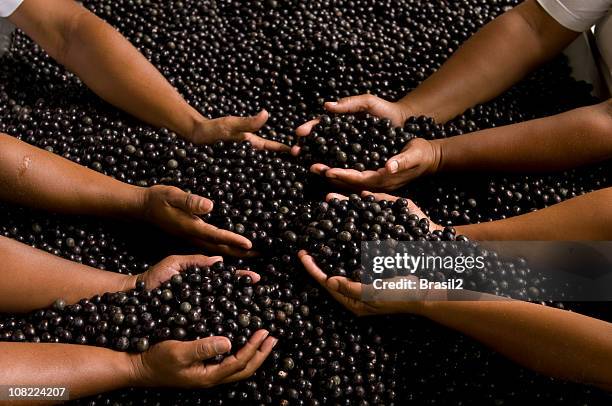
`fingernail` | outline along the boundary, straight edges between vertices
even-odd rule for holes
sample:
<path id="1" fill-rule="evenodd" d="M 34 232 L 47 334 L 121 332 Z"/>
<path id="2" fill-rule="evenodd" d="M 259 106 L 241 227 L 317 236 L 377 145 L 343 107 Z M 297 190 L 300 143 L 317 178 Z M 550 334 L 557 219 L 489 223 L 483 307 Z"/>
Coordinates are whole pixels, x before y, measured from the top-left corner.
<path id="1" fill-rule="evenodd" d="M 391 173 L 396 173 L 399 167 L 399 166 L 398 162 L 394 160 L 395 161 L 391 161 L 389 165 L 389 169 Z"/>
<path id="2" fill-rule="evenodd" d="M 270 334 L 269 331 L 266 330 L 264 333 L 262 340 L 262 341 L 266 339 L 269 335 Z"/>
<path id="3" fill-rule="evenodd" d="M 231 347 L 231 346 L 230 342 L 226 339 L 218 339 L 213 342 L 213 347 L 214 351 L 218 354 L 223 354 L 230 351 Z"/>
<path id="4" fill-rule="evenodd" d="M 328 102 L 328 104 L 332 106 L 335 106 L 339 103 L 337 102 Z"/>
<path id="5" fill-rule="evenodd" d="M 273 344 L 272 343 L 272 348 L 274 348 L 277 344 L 279 340 L 275 338 Z"/>
<path id="6" fill-rule="evenodd" d="M 330 173 L 326 172 L 325 175 L 327 177 L 331 179 L 333 179 L 337 178 L 336 174 L 332 173 Z"/>

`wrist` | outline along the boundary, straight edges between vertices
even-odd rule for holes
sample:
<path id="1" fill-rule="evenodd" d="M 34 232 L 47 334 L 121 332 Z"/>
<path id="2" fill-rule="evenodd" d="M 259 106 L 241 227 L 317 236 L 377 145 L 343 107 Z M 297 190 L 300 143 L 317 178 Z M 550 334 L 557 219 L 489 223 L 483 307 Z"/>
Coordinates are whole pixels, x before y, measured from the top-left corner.
<path id="1" fill-rule="evenodd" d="M 186 139 L 193 143 L 199 143 L 205 138 L 206 134 L 206 124 L 209 120 L 200 114 L 195 111 L 195 115 L 191 118 L 191 122 L 190 129 L 187 134 L 183 135 Z"/>
<path id="2" fill-rule="evenodd" d="M 139 279 L 140 275 L 122 275 L 122 278 L 123 277 L 118 290 L 117 291 L 125 292 L 130 290 L 135 289 L 137 283 Z"/>
<path id="3" fill-rule="evenodd" d="M 394 103 L 398 110 L 401 116 L 402 120 L 402 126 L 408 118 L 418 115 L 418 114 L 414 106 L 408 95 Z"/>
<path id="4" fill-rule="evenodd" d="M 133 188 L 130 190 L 129 207 L 127 213 L 128 217 L 134 220 L 141 221 L 147 221 L 147 209 L 150 187 L 144 187 L 130 186 Z"/>
<path id="5" fill-rule="evenodd" d="M 125 364 L 127 367 L 127 382 L 129 382 L 129 386 L 136 387 L 146 387 L 153 386 L 151 381 L 146 372 L 146 367 L 144 363 L 142 354 L 135 354 L 123 353 L 128 356 Z"/>
<path id="6" fill-rule="evenodd" d="M 427 171 L 427 174 L 435 174 L 441 171 L 443 167 L 444 149 L 445 143 L 445 139 L 437 140 L 428 141 L 432 149 L 431 153 L 432 155 L 432 160 Z"/>

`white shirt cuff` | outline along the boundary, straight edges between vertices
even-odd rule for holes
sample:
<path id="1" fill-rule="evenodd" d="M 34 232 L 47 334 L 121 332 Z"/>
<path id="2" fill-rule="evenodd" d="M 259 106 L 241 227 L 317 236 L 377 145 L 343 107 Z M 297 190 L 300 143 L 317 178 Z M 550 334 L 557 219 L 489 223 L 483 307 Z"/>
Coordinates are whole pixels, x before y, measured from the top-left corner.
<path id="1" fill-rule="evenodd" d="M 0 0 L 0 17 L 8 17 L 13 14 L 14 11 L 20 6 L 23 1 L 24 0 Z"/>
<path id="2" fill-rule="evenodd" d="M 596 21 L 590 21 L 580 17 L 575 14 L 569 9 L 559 0 L 537 0 L 540 5 L 546 12 L 560 24 L 569 29 L 576 32 L 583 32 L 590 28 Z"/>

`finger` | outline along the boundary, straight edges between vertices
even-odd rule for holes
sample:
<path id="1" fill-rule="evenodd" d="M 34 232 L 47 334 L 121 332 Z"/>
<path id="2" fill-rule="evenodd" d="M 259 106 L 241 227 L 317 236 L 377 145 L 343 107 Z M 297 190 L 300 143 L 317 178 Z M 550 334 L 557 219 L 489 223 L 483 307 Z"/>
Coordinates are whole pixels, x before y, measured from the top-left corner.
<path id="1" fill-rule="evenodd" d="M 332 168 L 325 173 L 325 177 L 329 179 L 333 179 L 346 185 L 350 188 L 361 190 L 365 188 L 377 188 L 383 186 L 384 178 L 380 171 L 359 171 L 351 169 L 346 169 Z"/>
<path id="2" fill-rule="evenodd" d="M 389 173 L 393 174 L 397 173 L 401 171 L 412 169 L 418 166 L 418 156 L 417 158 L 418 151 L 415 149 L 409 148 L 397 155 L 392 157 L 386 162 L 385 167 Z"/>
<path id="3" fill-rule="evenodd" d="M 190 239 L 191 243 L 197 247 L 201 248 L 205 250 L 205 252 L 218 254 L 242 258 L 250 258 L 257 257 L 261 254 L 259 252 L 252 250 L 246 250 L 221 244 L 210 243 L 199 239 Z"/>
<path id="4" fill-rule="evenodd" d="M 210 212 L 213 208 L 213 202 L 210 200 L 195 194 L 189 193 L 177 188 L 172 188 L 169 192 L 167 200 L 170 205 L 183 211 L 190 214 L 205 214 Z"/>
<path id="5" fill-rule="evenodd" d="M 192 217 L 188 220 L 193 224 L 187 228 L 190 229 L 192 237 L 203 239 L 203 241 L 220 245 L 227 245 L 242 248 L 247 250 L 252 248 L 252 243 L 245 237 L 227 230 L 221 229 L 205 222 L 201 219 Z"/>
<path id="6" fill-rule="evenodd" d="M 225 354 L 231 350 L 231 343 L 229 339 L 225 337 L 216 336 L 182 343 L 187 356 L 193 363 L 206 360 L 214 357 L 218 355 Z"/>
<path id="7" fill-rule="evenodd" d="M 362 194 L 363 197 L 370 195 L 373 195 L 377 201 L 384 200 L 394 202 L 399 199 L 401 198 L 399 197 L 384 193 L 374 193 L 367 191 L 363 191 Z"/>
<path id="8" fill-rule="evenodd" d="M 252 133 L 258 131 L 265 124 L 268 119 L 269 115 L 266 110 L 261 110 L 257 115 L 248 117 L 241 117 L 231 116 L 223 118 L 223 126 L 228 130 L 230 134 L 243 133 L 248 132 Z"/>
<path id="9" fill-rule="evenodd" d="M 296 134 L 298 137 L 302 137 L 306 136 L 310 134 L 314 126 L 315 126 L 320 122 L 320 118 L 318 118 L 309 121 L 303 124 L 296 129 Z"/>
<path id="10" fill-rule="evenodd" d="M 274 151 L 279 152 L 290 152 L 291 147 L 285 144 L 265 139 L 256 135 L 252 133 L 245 133 L 244 139 L 250 142 L 254 148 L 262 150 Z"/>
<path id="11" fill-rule="evenodd" d="M 365 111 L 369 108 L 371 99 L 374 96 L 365 94 L 367 95 L 352 96 L 340 99 L 336 102 L 327 102 L 324 104 L 324 108 L 329 111 L 335 113 L 348 113 Z"/>
<path id="12" fill-rule="evenodd" d="M 252 283 L 254 284 L 260 281 L 261 277 L 258 273 L 252 271 L 244 270 L 237 270 L 236 273 L 241 276 L 248 276 L 252 279 Z"/>
<path id="13" fill-rule="evenodd" d="M 295 145 L 291 147 L 291 151 L 290 152 L 292 156 L 299 156 L 301 149 L 301 147 Z"/>
<path id="14" fill-rule="evenodd" d="M 278 342 L 278 339 L 272 337 L 268 337 L 257 351 L 254 357 L 250 359 L 245 368 L 241 371 L 235 373 L 224 379 L 221 383 L 229 383 L 234 382 L 245 379 L 251 376 L 263 363 L 270 354 L 273 349 Z"/>
<path id="15" fill-rule="evenodd" d="M 317 163 L 319 164 L 314 164 L 310 167 L 310 171 L 313 173 L 323 176 L 325 175 L 326 171 L 327 171 L 331 168 L 323 164 Z"/>
<path id="16" fill-rule="evenodd" d="M 327 279 L 327 275 L 319 268 L 312 257 L 305 250 L 301 250 L 298 252 L 298 256 L 307 272 L 315 279 L 318 283 L 327 288 L 326 283 Z"/>
<path id="17" fill-rule="evenodd" d="M 298 251 L 298 256 L 307 272 L 324 288 L 329 292 L 332 297 L 344 306 L 353 311 L 350 299 L 330 287 L 327 282 L 328 277 L 316 264 L 314 260 L 305 250 Z"/>
<path id="18" fill-rule="evenodd" d="M 186 270 L 194 266 L 203 266 L 201 267 L 209 266 L 217 262 L 223 261 L 223 257 L 219 256 L 209 256 L 201 255 L 195 254 L 197 255 L 190 255 L 172 256 L 165 259 L 169 261 L 168 266 L 174 269 L 179 272 Z"/>
<path id="19" fill-rule="evenodd" d="M 348 197 L 344 195 L 336 193 L 328 193 L 326 196 L 326 201 L 329 201 L 333 199 L 344 200 L 348 200 Z"/>
<path id="20" fill-rule="evenodd" d="M 333 290 L 347 297 L 358 300 L 362 300 L 363 286 L 361 283 L 349 281 L 347 278 L 335 276 L 328 279 L 327 284 L 331 290 Z"/>
<path id="21" fill-rule="evenodd" d="M 268 330 L 259 330 L 254 333 L 249 341 L 234 355 L 227 357 L 219 364 L 210 367 L 211 371 L 211 374 L 217 375 L 219 380 L 225 379 L 233 374 L 246 368 L 249 362 L 256 354 L 258 350 L 269 335 Z"/>

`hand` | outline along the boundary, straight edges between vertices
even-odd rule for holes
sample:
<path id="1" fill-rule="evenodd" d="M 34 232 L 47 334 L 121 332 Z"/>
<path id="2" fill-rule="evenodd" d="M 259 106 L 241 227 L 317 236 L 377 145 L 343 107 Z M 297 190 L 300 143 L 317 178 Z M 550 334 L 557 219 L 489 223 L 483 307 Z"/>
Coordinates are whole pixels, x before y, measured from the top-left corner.
<path id="1" fill-rule="evenodd" d="M 329 278 L 316 264 L 314 260 L 305 250 L 301 250 L 298 255 L 307 272 L 324 288 L 330 293 L 332 297 L 347 309 L 358 316 L 364 316 L 386 314 L 409 313 L 418 314 L 428 292 L 419 289 L 393 290 L 382 290 L 374 289 L 373 285 L 365 285 L 358 282 L 351 281 L 345 277 L 336 276 Z M 416 276 L 409 276 L 403 278 L 417 280 Z M 396 280 L 400 278 L 392 278 Z"/>
<path id="2" fill-rule="evenodd" d="M 150 268 L 145 272 L 135 276 L 131 276 L 132 280 L 128 285 L 126 290 L 134 288 L 136 281 L 143 281 L 147 290 L 154 289 L 170 279 L 174 275 L 184 271 L 189 268 L 194 266 L 203 267 L 211 266 L 215 263 L 224 260 L 219 256 L 210 257 L 202 255 L 187 255 L 183 256 L 169 256 Z M 260 280 L 260 276 L 256 272 L 240 270 L 237 273 L 250 276 L 253 282 L 256 283 Z"/>
<path id="3" fill-rule="evenodd" d="M 183 342 L 170 340 L 159 343 L 146 352 L 132 356 L 132 375 L 137 386 L 141 385 L 151 387 L 209 388 L 221 384 L 229 383 L 248 378 L 259 368 L 268 356 L 278 341 L 272 337 L 268 337 L 269 333 L 265 330 L 258 330 L 244 347 L 234 355 L 229 356 L 218 364 L 207 364 L 203 362 L 216 356 L 230 352 L 231 344 L 227 338 L 216 336 L 188 342 Z"/>
<path id="4" fill-rule="evenodd" d="M 149 222 L 172 234 L 185 238 L 197 246 L 202 247 L 212 252 L 237 256 L 245 256 L 251 254 L 246 251 L 252 248 L 251 242 L 244 237 L 226 230 L 222 230 L 203 221 L 198 215 L 209 213 L 213 207 L 212 201 L 200 196 L 185 192 L 175 187 L 157 185 L 143 190 L 143 195 L 141 199 L 141 207 L 139 215 Z"/>
<path id="5" fill-rule="evenodd" d="M 218 140 L 239 141 L 248 141 L 252 144 L 254 148 L 282 152 L 290 152 L 290 147 L 284 144 L 262 138 L 253 133 L 257 131 L 265 124 L 269 116 L 268 112 L 263 110 L 255 116 L 247 117 L 240 117 L 230 116 L 207 120 L 200 121 L 195 127 L 192 136 L 189 140 L 195 144 L 211 144 Z"/>
<path id="6" fill-rule="evenodd" d="M 416 215 L 419 219 L 424 218 L 429 219 L 430 231 L 438 230 L 442 230 L 445 228 L 433 222 L 429 218 L 411 199 L 405 199 L 407 200 L 409 212 Z M 373 195 L 377 202 L 383 200 L 394 202 L 401 198 L 399 197 L 383 193 L 372 193 L 368 191 L 363 191 L 360 196 L 364 197 L 369 195 Z M 341 200 L 346 200 L 349 198 L 345 195 L 334 193 L 329 193 L 326 197 L 327 201 L 331 200 L 335 198 Z"/>
<path id="7" fill-rule="evenodd" d="M 390 191 L 398 189 L 413 180 L 421 176 L 437 172 L 441 158 L 440 148 L 438 143 L 419 138 L 415 138 L 408 143 L 401 153 L 391 158 L 386 162 L 385 167 L 375 170 L 358 171 L 353 169 L 330 168 L 323 164 L 315 164 L 311 166 L 310 171 L 323 176 L 336 187 L 352 190 L 361 190 L 368 189 L 373 190 Z"/>
<path id="8" fill-rule="evenodd" d="M 389 118 L 394 126 L 402 126 L 407 118 L 413 115 L 407 107 L 398 102 L 390 102 L 370 94 L 363 94 L 363 95 L 347 97 L 341 99 L 336 102 L 326 102 L 323 107 L 330 112 L 338 114 L 349 113 L 365 112 L 380 118 Z M 298 137 L 307 136 L 315 125 L 319 123 L 319 119 L 314 119 L 302 125 L 295 130 Z M 299 147 L 293 146 L 291 152 L 295 156 L 299 155 Z"/>

